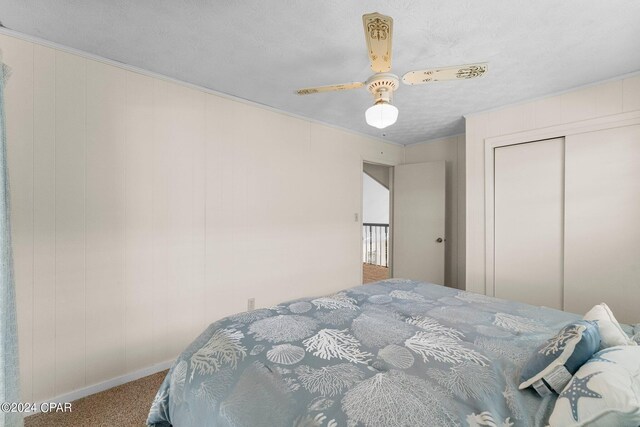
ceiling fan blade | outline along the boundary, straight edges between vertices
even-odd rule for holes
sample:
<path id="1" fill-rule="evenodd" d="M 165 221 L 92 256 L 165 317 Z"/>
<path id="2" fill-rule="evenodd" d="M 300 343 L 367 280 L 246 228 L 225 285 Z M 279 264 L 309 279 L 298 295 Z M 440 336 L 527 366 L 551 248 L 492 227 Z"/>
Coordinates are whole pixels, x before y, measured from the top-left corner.
<path id="1" fill-rule="evenodd" d="M 368 53 L 371 64 L 371 68 L 375 73 L 387 72 L 391 70 L 392 50 L 392 40 L 393 18 L 377 13 L 372 13 L 363 15 L 363 22 Z"/>
<path id="2" fill-rule="evenodd" d="M 413 85 L 448 80 L 469 79 L 481 77 L 487 73 L 488 69 L 488 63 L 478 63 L 474 64 L 470 64 L 440 68 L 434 68 L 407 72 L 402 78 L 402 81 L 406 84 Z"/>
<path id="3" fill-rule="evenodd" d="M 305 95 L 326 92 L 347 90 L 360 88 L 360 87 L 364 86 L 364 82 L 353 82 L 343 84 L 314 87 L 300 89 L 295 92 L 299 95 Z"/>

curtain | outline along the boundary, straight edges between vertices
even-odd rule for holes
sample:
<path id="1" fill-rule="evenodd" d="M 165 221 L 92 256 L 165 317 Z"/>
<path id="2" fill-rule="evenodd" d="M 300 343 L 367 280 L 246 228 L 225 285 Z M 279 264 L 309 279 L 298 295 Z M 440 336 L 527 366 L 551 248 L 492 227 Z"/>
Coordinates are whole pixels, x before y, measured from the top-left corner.
<path id="1" fill-rule="evenodd" d="M 4 88 L 9 75 L 9 69 L 2 61 L 2 56 L 0 51 L 0 209 L 0 403 L 7 402 L 19 402 L 18 340 L 17 333 L 16 304 L 11 240 L 9 186 L 8 177 L 4 97 Z M 0 427 L 7 427 L 22 426 L 22 416 L 17 413 L 8 413 L 0 411 Z"/>

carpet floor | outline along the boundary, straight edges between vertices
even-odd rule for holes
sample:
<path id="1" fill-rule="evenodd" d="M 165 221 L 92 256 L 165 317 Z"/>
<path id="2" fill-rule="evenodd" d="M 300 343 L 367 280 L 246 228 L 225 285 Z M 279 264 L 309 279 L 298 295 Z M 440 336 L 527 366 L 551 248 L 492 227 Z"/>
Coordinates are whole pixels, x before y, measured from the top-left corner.
<path id="1" fill-rule="evenodd" d="M 87 427 L 113 427 L 117 426 L 128 427 L 141 427 L 146 425 L 146 420 L 150 407 L 155 395 L 168 371 L 163 371 L 101 392 L 72 402 L 72 411 L 67 413 L 40 413 L 25 418 L 25 427 L 74 427 L 78 426 Z"/>

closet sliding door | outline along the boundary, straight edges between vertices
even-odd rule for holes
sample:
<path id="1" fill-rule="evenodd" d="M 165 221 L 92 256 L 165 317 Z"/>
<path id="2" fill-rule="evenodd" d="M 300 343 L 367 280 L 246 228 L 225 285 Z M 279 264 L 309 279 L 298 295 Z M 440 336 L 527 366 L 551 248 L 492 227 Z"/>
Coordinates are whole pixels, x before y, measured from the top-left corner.
<path id="1" fill-rule="evenodd" d="M 563 215 L 564 193 L 564 140 L 560 138 L 494 148 L 494 265 L 493 284 L 495 297 L 561 309 L 563 304 Z"/>
<path id="2" fill-rule="evenodd" d="M 606 302 L 621 322 L 638 322 L 640 295 L 640 126 L 636 125 L 574 135 L 566 138 L 565 288 L 565 310 L 577 313 L 584 313 L 597 303 Z"/>

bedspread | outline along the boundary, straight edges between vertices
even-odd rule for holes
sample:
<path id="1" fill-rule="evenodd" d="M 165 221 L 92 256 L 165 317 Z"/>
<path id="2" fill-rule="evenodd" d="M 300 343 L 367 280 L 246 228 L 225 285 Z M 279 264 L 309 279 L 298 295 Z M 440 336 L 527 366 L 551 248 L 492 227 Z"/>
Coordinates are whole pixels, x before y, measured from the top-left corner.
<path id="1" fill-rule="evenodd" d="M 578 316 L 556 310 L 503 300 L 435 285 L 407 280 L 391 279 L 346 290 L 328 296 L 296 300 L 273 307 L 237 314 L 213 323 L 177 358 L 153 402 L 147 423 L 154 426 L 245 426 L 249 427 L 304 426 L 332 427 L 345 426 L 524 426 L 545 424 L 555 397 L 540 398 L 533 390 L 518 391 L 519 370 L 536 347 Z"/>

